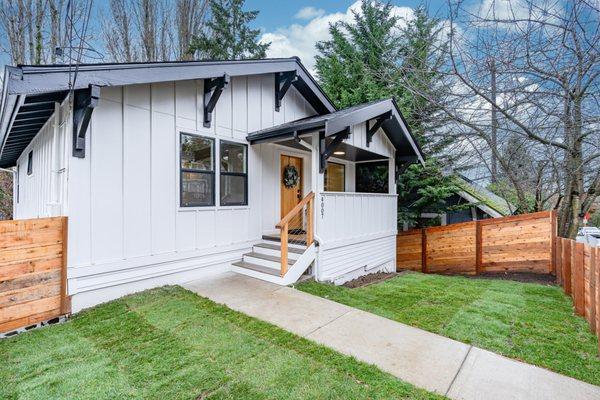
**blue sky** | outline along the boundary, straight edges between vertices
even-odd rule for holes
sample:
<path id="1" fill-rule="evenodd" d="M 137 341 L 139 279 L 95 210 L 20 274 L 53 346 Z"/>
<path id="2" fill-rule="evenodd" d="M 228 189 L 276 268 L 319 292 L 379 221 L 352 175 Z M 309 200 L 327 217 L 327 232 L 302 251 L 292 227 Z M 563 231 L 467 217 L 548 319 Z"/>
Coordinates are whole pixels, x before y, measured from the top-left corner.
<path id="1" fill-rule="evenodd" d="M 296 1 L 258 0 L 246 0 L 246 5 L 248 9 L 259 10 L 260 13 L 256 21 L 257 26 L 271 30 L 286 26 L 299 21 L 295 16 L 301 8 L 312 7 L 316 9 L 321 9 L 328 13 L 344 11 L 355 1 L 347 1 L 325 0 L 316 1 L 312 0 Z M 431 11 L 435 13 L 436 11 L 446 9 L 446 1 L 442 0 L 427 1 Z M 391 2 L 395 5 L 415 8 L 422 2 L 418 0 L 401 0 Z"/>
<path id="2" fill-rule="evenodd" d="M 308 0 L 299 1 L 279 0 L 246 0 L 246 9 L 259 10 L 259 15 L 252 25 L 262 30 L 262 40 L 273 42 L 267 56 L 272 57 L 280 57 L 299 56 L 307 67 L 312 71 L 315 52 L 314 47 L 316 41 L 328 39 L 328 24 L 341 20 L 350 20 L 352 15 L 349 7 L 357 7 L 360 1 Z M 411 10 L 420 4 L 422 0 L 395 0 L 391 2 L 399 16 L 409 18 Z M 98 15 L 106 9 L 109 0 L 94 0 L 94 15 L 97 17 L 92 19 L 92 30 L 96 32 L 100 31 Z M 447 8 L 446 0 L 426 0 L 432 14 L 443 17 Z M 0 67 L 10 60 L 6 54 L 0 54 Z M 103 45 L 99 43 L 95 46 L 101 50 Z"/>
<path id="3" fill-rule="evenodd" d="M 247 9 L 255 9 L 261 12 L 254 23 L 263 31 L 262 40 L 272 42 L 267 54 L 270 57 L 280 57 L 299 56 L 308 69 L 312 71 L 314 67 L 315 43 L 320 40 L 325 40 L 329 37 L 328 28 L 330 23 L 344 20 L 349 21 L 353 18 L 352 10 L 359 8 L 360 0 L 348 1 L 314 0 L 302 1 L 246 0 Z M 418 0 L 399 0 L 392 2 L 394 14 L 404 19 L 410 18 L 413 9 L 422 2 Z M 439 17 L 444 17 L 447 8 L 445 0 L 431 0 L 427 2 L 430 13 Z"/>

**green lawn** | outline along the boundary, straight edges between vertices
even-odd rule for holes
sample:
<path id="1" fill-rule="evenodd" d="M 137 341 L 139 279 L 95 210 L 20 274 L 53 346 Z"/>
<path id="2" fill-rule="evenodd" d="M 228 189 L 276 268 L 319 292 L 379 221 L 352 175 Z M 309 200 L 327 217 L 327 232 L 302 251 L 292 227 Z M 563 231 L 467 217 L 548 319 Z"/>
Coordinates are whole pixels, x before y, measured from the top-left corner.
<path id="1" fill-rule="evenodd" d="M 298 337 L 273 326 L 236 312 L 177 287 L 165 287 L 126 297 L 79 314 L 67 323 L 33 331 L 0 342 L 0 399 L 148 399 L 429 399 L 442 398 L 416 388 L 370 366 Z"/>
<path id="2" fill-rule="evenodd" d="M 563 294 L 560 287 L 507 281 L 406 273 L 383 282 L 355 289 L 312 282 L 298 284 L 298 289 L 395 320 L 533 364 L 600 386 L 600 363 L 597 339 L 591 334 L 584 318 L 574 316 L 571 299 Z"/>

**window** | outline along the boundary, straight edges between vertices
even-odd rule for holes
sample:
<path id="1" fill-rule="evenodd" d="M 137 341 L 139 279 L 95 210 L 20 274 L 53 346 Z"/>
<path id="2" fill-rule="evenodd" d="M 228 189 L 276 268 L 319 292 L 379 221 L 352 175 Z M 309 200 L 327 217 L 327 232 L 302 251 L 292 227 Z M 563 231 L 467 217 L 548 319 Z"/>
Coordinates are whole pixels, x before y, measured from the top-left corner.
<path id="1" fill-rule="evenodd" d="M 27 175 L 32 175 L 33 173 L 33 151 L 30 151 L 28 154 L 27 171 Z"/>
<path id="2" fill-rule="evenodd" d="M 248 205 L 247 194 L 247 186 L 248 182 L 247 169 L 247 145 L 225 141 L 220 141 L 220 205 L 224 206 L 241 205 Z"/>
<path id="3" fill-rule="evenodd" d="M 214 139 L 181 133 L 180 138 L 180 206 L 185 207 L 212 206 L 215 204 L 215 184 Z"/>
<path id="4" fill-rule="evenodd" d="M 345 165 L 331 162 L 327 162 L 327 167 L 324 174 L 324 187 L 325 191 L 341 192 L 345 191 Z"/>
<path id="5" fill-rule="evenodd" d="M 375 193 L 388 193 L 389 185 L 389 181 L 388 177 L 389 171 L 389 165 L 387 161 L 377 162 L 360 163 L 356 164 L 356 192 Z"/>

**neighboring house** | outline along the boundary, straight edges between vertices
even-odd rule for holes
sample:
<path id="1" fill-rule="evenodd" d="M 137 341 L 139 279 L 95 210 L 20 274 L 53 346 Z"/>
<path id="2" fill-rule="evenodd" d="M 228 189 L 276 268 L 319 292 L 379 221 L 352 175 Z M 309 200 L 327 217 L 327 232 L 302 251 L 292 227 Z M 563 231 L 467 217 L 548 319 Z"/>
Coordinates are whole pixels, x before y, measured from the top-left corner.
<path id="1" fill-rule="evenodd" d="M 427 212 L 421 214 L 421 220 L 430 220 L 430 225 L 447 225 L 464 222 L 493 218 L 504 217 L 512 214 L 515 208 L 506 200 L 473 181 L 461 175 L 457 175 L 455 183 L 460 189 L 445 201 L 446 205 L 450 207 L 454 206 L 456 209 L 445 213 Z M 405 223 L 403 229 L 407 230 L 411 227 Z"/>
<path id="2" fill-rule="evenodd" d="M 395 270 L 396 214 L 395 174 L 399 164 L 422 161 L 421 153 L 393 100 L 383 100 L 337 111 L 297 58 L 219 62 L 189 62 L 80 65 L 76 70 L 67 66 L 6 67 L 0 124 L 0 167 L 15 167 L 14 212 L 16 219 L 68 215 L 68 288 L 74 311 L 142 289 L 196 279 L 204 275 L 229 270 L 286 285 L 307 273 L 322 281 L 342 282 L 369 272 Z M 380 193 L 356 192 L 357 182 L 364 182 L 371 165 L 379 172 L 387 167 L 389 183 L 375 190 Z"/>

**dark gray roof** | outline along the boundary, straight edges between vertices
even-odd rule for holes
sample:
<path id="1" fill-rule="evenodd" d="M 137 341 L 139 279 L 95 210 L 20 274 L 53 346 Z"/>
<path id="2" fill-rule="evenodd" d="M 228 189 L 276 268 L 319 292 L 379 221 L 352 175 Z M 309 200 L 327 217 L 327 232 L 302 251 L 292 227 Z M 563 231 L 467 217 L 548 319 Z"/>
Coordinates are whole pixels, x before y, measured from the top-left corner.
<path id="1" fill-rule="evenodd" d="M 82 64 L 78 67 L 77 80 L 72 90 L 86 88 L 90 85 L 107 86 L 115 86 L 170 81 L 174 81 L 209 78 L 221 76 L 226 73 L 231 76 L 240 76 L 295 71 L 298 78 L 293 84 L 319 114 L 326 114 L 337 110 L 297 57 L 292 58 L 228 61 L 197 61 L 175 62 L 90 64 Z M 0 112 L 0 167 L 12 167 L 21 153 L 50 116 L 54 108 L 54 102 L 64 100 L 70 89 L 69 84 L 73 69 L 66 65 L 25 66 L 7 66 L 5 70 Z"/>
<path id="2" fill-rule="evenodd" d="M 316 131 L 324 131 L 326 136 L 330 136 L 340 132 L 351 126 L 374 119 L 383 114 L 391 112 L 391 118 L 386 120 L 382 126 L 384 132 L 396 149 L 397 156 L 404 157 L 416 156 L 419 160 L 423 161 L 422 153 L 396 103 L 393 99 L 385 99 L 362 104 L 323 115 L 319 115 L 298 120 L 254 132 L 247 136 L 247 140 L 252 144 L 280 140 L 293 136 Z"/>

